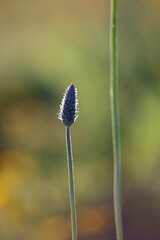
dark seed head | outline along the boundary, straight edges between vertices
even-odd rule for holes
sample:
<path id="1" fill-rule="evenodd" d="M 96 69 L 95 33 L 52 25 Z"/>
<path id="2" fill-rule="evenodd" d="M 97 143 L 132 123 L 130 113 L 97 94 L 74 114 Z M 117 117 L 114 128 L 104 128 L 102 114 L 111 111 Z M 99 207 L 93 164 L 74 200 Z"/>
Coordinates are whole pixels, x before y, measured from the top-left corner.
<path id="1" fill-rule="evenodd" d="M 63 123 L 66 127 L 72 126 L 70 125 L 75 121 L 78 116 L 76 115 L 77 113 L 77 106 L 78 102 L 77 97 L 77 90 L 74 85 L 75 84 L 70 84 L 72 85 L 69 85 L 65 92 L 65 93 L 60 106 L 60 110 L 58 116 L 58 117 Z"/>

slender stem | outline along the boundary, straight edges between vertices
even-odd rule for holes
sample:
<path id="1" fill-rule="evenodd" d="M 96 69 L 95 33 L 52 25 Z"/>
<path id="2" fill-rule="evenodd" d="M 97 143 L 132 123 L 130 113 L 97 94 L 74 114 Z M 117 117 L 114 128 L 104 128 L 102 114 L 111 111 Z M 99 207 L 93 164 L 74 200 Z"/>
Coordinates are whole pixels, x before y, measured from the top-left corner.
<path id="1" fill-rule="evenodd" d="M 110 30 L 110 88 L 111 110 L 112 132 L 113 149 L 114 161 L 114 193 L 113 191 L 114 199 L 114 204 L 115 220 L 117 239 L 119 240 L 123 240 L 122 218 L 121 213 L 120 192 L 120 156 L 120 138 L 119 119 L 118 98 L 118 84 L 117 63 L 117 42 L 116 30 L 117 24 L 116 20 L 117 10 L 117 0 L 111 0 L 111 9 Z"/>
<path id="2" fill-rule="evenodd" d="M 72 235 L 72 240 L 77 240 L 77 231 L 76 214 L 76 200 L 75 195 L 74 178 L 74 171 L 73 162 L 72 149 L 71 138 L 70 131 L 70 127 L 66 127 L 66 139 L 67 153 L 68 171 L 69 182 L 70 200 L 71 217 Z"/>

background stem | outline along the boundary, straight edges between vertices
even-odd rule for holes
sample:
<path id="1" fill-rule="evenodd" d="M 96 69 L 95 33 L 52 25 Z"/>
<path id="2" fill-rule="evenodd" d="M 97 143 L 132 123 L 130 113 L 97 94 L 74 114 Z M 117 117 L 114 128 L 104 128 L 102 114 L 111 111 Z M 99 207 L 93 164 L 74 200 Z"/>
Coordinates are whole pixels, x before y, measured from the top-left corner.
<path id="1" fill-rule="evenodd" d="M 66 139 L 67 153 L 68 171 L 69 183 L 70 199 L 71 217 L 72 235 L 72 240 L 77 240 L 77 231 L 76 214 L 76 202 L 75 195 L 74 178 L 74 169 L 73 164 L 72 147 L 71 142 L 70 127 L 66 127 Z"/>
<path id="2" fill-rule="evenodd" d="M 118 84 L 117 63 L 117 47 L 116 30 L 117 24 L 116 20 L 117 10 L 117 0 L 111 0 L 111 9 L 110 30 L 110 88 L 111 110 L 112 132 L 113 149 L 114 161 L 114 193 L 113 191 L 114 199 L 114 204 L 115 220 L 117 239 L 119 240 L 123 240 L 122 219 L 121 213 L 120 194 L 120 136 L 119 121 L 118 100 Z"/>

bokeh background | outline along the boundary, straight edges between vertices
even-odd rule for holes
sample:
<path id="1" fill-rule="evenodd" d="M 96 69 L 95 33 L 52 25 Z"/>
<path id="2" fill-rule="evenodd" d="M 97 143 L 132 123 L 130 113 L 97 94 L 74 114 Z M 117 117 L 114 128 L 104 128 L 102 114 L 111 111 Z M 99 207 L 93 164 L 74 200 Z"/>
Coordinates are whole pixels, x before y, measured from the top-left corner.
<path id="1" fill-rule="evenodd" d="M 71 240 L 69 199 L 65 142 L 65 128 L 57 118 L 57 114 L 63 93 L 66 87 L 73 82 L 78 89 L 78 94 L 80 114 L 78 119 L 72 127 L 72 140 L 74 156 L 75 173 L 78 219 L 78 240 L 116 240 L 115 233 L 112 190 L 113 164 L 111 135 L 109 85 L 109 1 L 101 0 L 67 0 L 38 0 L 0 0 L 0 240 Z M 122 155 L 122 202 L 125 239 L 140 240 L 160 240 L 160 173 L 160 80 L 160 53 L 159 49 L 160 37 L 160 21 L 159 12 L 160 2 L 156 0 L 136 0 L 132 1 L 122 0 L 118 4 L 119 86 L 120 110 Z"/>

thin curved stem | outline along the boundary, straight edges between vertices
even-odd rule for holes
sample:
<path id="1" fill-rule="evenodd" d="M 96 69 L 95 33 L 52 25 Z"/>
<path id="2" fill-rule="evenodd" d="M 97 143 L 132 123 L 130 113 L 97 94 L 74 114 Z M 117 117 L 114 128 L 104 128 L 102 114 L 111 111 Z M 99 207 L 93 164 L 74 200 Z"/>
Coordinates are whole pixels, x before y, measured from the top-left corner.
<path id="1" fill-rule="evenodd" d="M 72 236 L 72 240 L 77 240 L 77 229 L 76 212 L 76 200 L 75 195 L 74 178 L 74 171 L 73 162 L 72 149 L 71 138 L 70 131 L 70 127 L 66 127 L 66 138 L 67 154 L 68 170 L 69 184 L 70 200 L 71 218 Z"/>
<path id="2" fill-rule="evenodd" d="M 122 218 L 121 212 L 120 193 L 120 142 L 120 138 L 119 119 L 118 98 L 118 89 L 117 58 L 117 42 L 116 30 L 117 24 L 116 20 L 117 10 L 117 0 L 111 0 L 111 9 L 110 30 L 110 88 L 111 110 L 112 132 L 113 149 L 114 161 L 114 193 L 113 191 L 114 199 L 114 204 L 115 220 L 117 239 L 119 240 L 123 240 Z"/>

